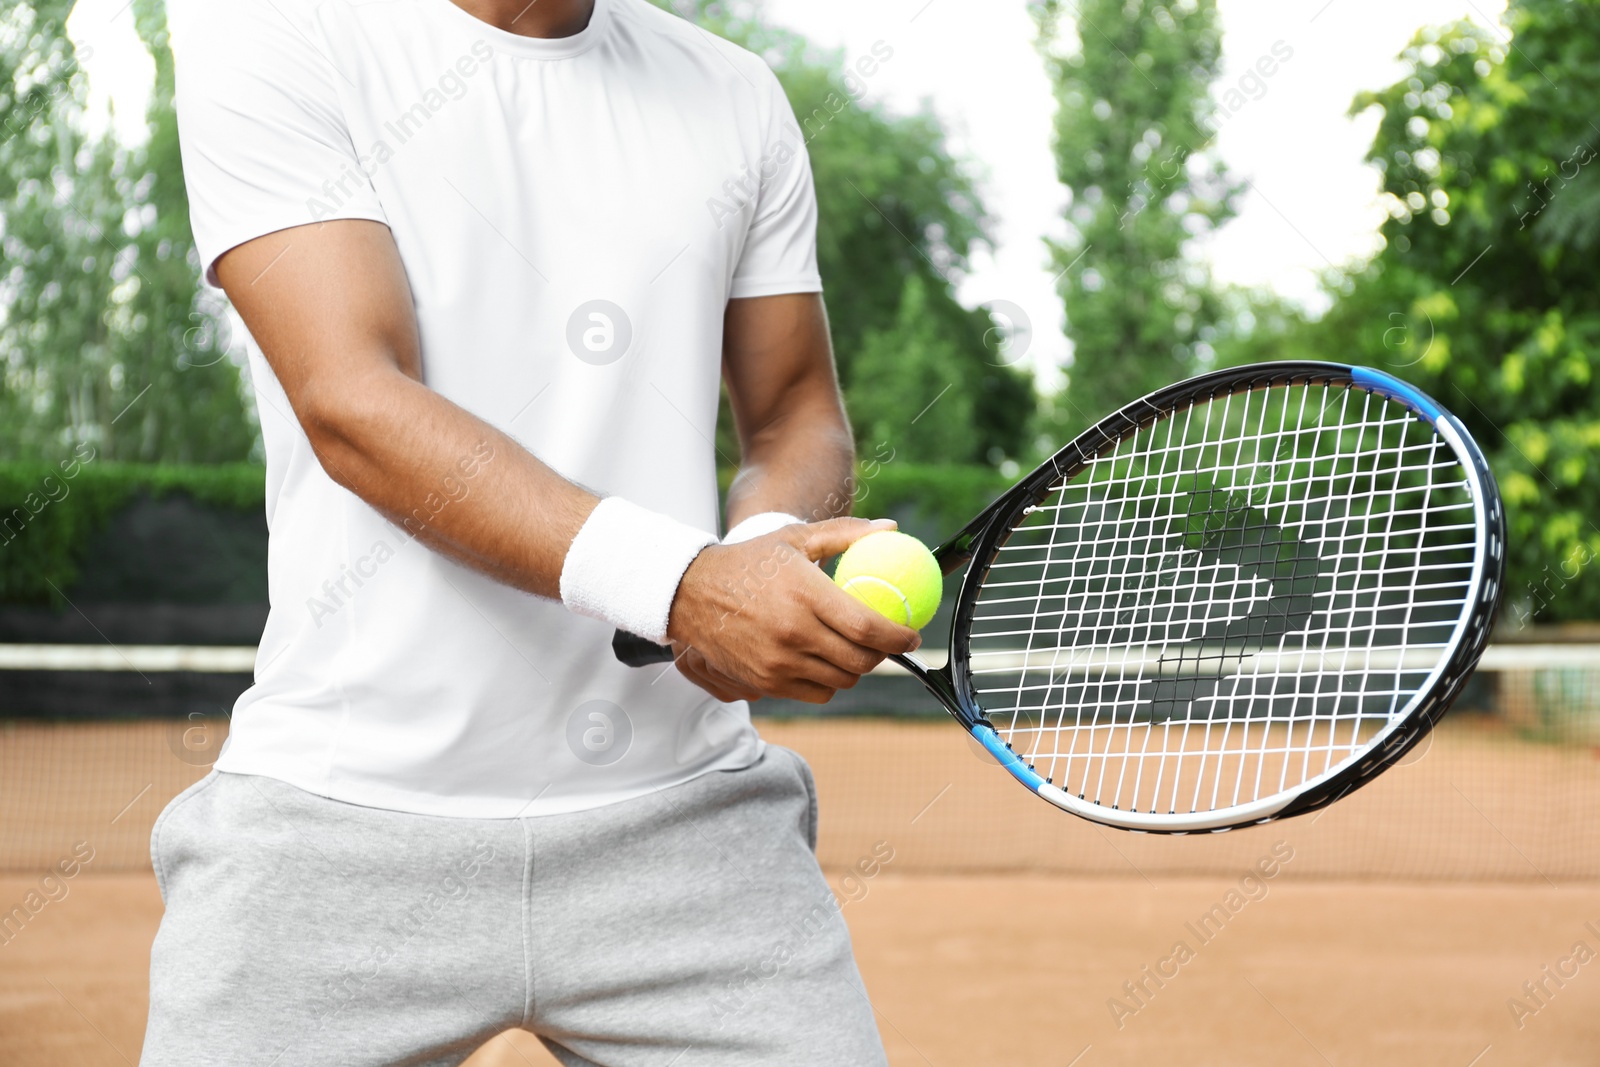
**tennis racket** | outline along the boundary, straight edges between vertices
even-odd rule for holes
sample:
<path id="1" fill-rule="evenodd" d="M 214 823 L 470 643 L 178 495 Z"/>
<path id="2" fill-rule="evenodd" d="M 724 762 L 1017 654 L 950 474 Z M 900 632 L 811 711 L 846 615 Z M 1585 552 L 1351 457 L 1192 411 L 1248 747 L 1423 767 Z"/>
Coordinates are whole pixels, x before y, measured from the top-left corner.
<path id="1" fill-rule="evenodd" d="M 1217 371 L 1159 390 L 1101 420 L 1004 494 L 935 552 L 947 575 L 966 565 L 954 608 L 947 664 L 934 670 L 913 656 L 896 656 L 993 757 L 1027 788 L 1062 809 L 1109 827 L 1164 833 L 1215 832 L 1318 810 L 1372 780 L 1420 741 L 1458 695 L 1485 647 L 1504 585 L 1505 523 L 1500 496 L 1482 453 L 1459 421 L 1414 387 L 1375 369 L 1311 362 L 1280 362 Z M 619 632 L 617 657 L 635 666 L 671 658 L 670 650 Z"/>

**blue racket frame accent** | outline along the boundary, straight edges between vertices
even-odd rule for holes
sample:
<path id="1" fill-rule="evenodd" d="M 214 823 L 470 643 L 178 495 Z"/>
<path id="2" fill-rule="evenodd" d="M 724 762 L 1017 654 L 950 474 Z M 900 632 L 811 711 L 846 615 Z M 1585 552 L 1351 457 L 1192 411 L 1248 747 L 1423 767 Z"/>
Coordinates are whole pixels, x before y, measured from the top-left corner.
<path id="1" fill-rule="evenodd" d="M 986 722 L 981 721 L 969 727 L 970 734 L 1011 774 L 1031 790 L 1037 792 L 1040 786 L 1045 784 L 1045 779 L 1036 772 L 1001 739 L 991 725 Z"/>
<path id="2" fill-rule="evenodd" d="M 1366 389 L 1378 395 L 1393 399 L 1405 404 L 1435 424 L 1441 421 L 1446 414 L 1433 399 L 1409 384 L 1385 372 L 1371 368 L 1355 366 L 1350 368 L 1350 378 L 1353 385 Z"/>

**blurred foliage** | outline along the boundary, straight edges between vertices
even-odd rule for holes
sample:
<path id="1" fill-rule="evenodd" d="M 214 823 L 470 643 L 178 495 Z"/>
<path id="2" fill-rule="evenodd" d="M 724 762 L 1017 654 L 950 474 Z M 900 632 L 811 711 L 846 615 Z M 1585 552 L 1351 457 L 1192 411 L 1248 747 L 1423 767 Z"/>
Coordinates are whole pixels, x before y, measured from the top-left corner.
<path id="1" fill-rule="evenodd" d="M 892 459 L 881 463 L 868 459 L 858 471 L 856 513 L 863 516 L 896 518 L 905 530 L 922 536 L 931 545 L 956 533 L 1010 486 L 1015 479 L 984 465 L 936 465 L 901 463 Z"/>
<path id="2" fill-rule="evenodd" d="M 1189 246 L 1230 217 L 1236 188 L 1212 151 L 1221 38 L 1215 0 L 1034 0 L 1040 47 L 1056 90 L 1056 170 L 1071 194 L 1068 237 L 1051 248 L 1075 352 L 1069 385 L 1043 423 L 1058 440 L 1128 400 L 1210 364 L 1281 358 L 1332 359 L 1380 366 L 1418 383 L 1459 414 L 1490 454 L 1512 519 L 1512 617 L 1551 621 L 1600 616 L 1600 398 L 1594 378 L 1600 341 L 1600 119 L 1600 0 L 1512 0 L 1505 32 L 1466 22 L 1421 32 L 1402 54 L 1405 76 L 1353 106 L 1382 112 L 1369 160 L 1380 170 L 1390 209 L 1383 251 L 1361 269 L 1328 277 L 1332 308 L 1316 318 L 1271 295 L 1216 290 Z M 0 460 L 92 454 L 71 480 L 49 464 L 0 463 L 0 600 L 48 601 L 71 583 L 85 540 L 138 493 L 185 492 L 224 508 L 260 508 L 262 471 L 242 463 L 211 468 L 122 465 L 120 461 L 215 463 L 247 459 L 256 435 L 220 301 L 200 287 L 180 169 L 163 0 L 133 0 L 134 25 L 156 63 L 146 143 L 132 148 L 84 133 L 85 79 L 65 27 L 71 0 L 20 0 L 0 12 Z M 863 454 L 861 513 L 914 513 L 954 530 L 1004 487 L 992 466 L 1027 453 L 1036 399 L 1030 375 L 1004 364 L 1003 325 L 953 295 L 990 225 L 973 176 L 930 109 L 898 115 L 873 102 L 873 71 L 896 60 L 887 42 L 860 56 L 818 50 L 797 34 L 767 25 L 756 0 L 657 1 L 760 54 L 778 73 L 806 136 L 820 205 L 819 253 L 841 373 Z M 738 453 L 726 421 L 718 430 L 724 456 Z"/>
<path id="3" fill-rule="evenodd" d="M 1014 478 L 983 464 L 922 464 L 903 461 L 892 449 L 874 449 L 863 454 L 856 467 L 855 515 L 898 519 L 905 530 L 908 525 L 918 527 L 933 540 L 950 535 L 963 527 L 1011 485 Z M 725 497 L 736 471 L 719 471 L 719 489 Z"/>
<path id="4" fill-rule="evenodd" d="M 67 591 L 77 579 L 85 550 L 95 534 L 138 495 L 157 498 L 176 493 L 185 494 L 206 506 L 227 511 L 260 514 L 265 506 L 265 473 L 259 465 L 240 463 L 191 466 L 117 463 L 98 458 L 92 448 L 80 445 L 73 458 L 54 464 L 27 462 L 0 462 L 0 603 L 62 605 Z"/>
<path id="5" fill-rule="evenodd" d="M 1381 172 L 1391 214 L 1381 229 L 1386 247 L 1361 272 L 1329 279 L 1334 306 L 1315 322 L 1270 301 L 1256 301 L 1243 312 L 1249 320 L 1218 344 L 1219 357 L 1231 363 L 1273 357 L 1334 359 L 1380 367 L 1414 382 L 1457 413 L 1489 455 L 1507 506 L 1511 537 L 1507 622 L 1519 623 L 1600 617 L 1600 396 L 1595 378 L 1600 356 L 1600 140 L 1593 102 L 1600 97 L 1600 0 L 1515 0 L 1505 16 L 1514 38 L 1469 21 L 1420 32 L 1400 56 L 1408 73 L 1392 87 L 1356 98 L 1353 111 L 1381 108 L 1381 122 L 1368 158 Z"/>
<path id="6" fill-rule="evenodd" d="M 1043 0 L 1032 5 L 1057 102 L 1054 143 L 1058 177 L 1071 190 L 1068 239 L 1050 244 L 1075 354 L 1055 422 L 1057 438 L 1076 432 L 1127 402 L 1194 372 L 1206 351 L 1202 347 L 1220 313 L 1205 268 L 1188 251 L 1191 241 L 1208 233 L 1231 216 L 1235 189 L 1211 148 L 1216 121 L 1210 88 L 1221 67 L 1221 27 L 1214 0 L 1087 0 L 1074 4 Z M 1077 41 L 1068 41 L 1066 20 L 1075 25 Z"/>
<path id="7" fill-rule="evenodd" d="M 973 397 L 963 381 L 963 352 L 929 313 L 929 284 L 917 274 L 906 276 L 896 320 L 888 327 L 869 331 L 864 337 L 846 391 L 847 405 L 863 446 L 887 445 L 918 462 L 960 463 L 971 460 L 978 450 Z"/>
<path id="8" fill-rule="evenodd" d="M 225 351 L 220 302 L 202 293 L 189 227 L 173 108 L 173 74 L 162 0 L 133 0 L 135 27 L 155 61 L 155 79 L 147 113 L 148 141 L 135 149 L 121 145 L 110 133 L 92 140 L 84 132 L 85 79 L 64 25 L 71 3 L 31 0 L 6 8 L 0 24 L 0 215 L 4 261 L 0 292 L 0 456 L 54 456 L 86 441 L 108 460 L 214 462 L 246 458 L 255 439 L 238 367 Z"/>
<path id="9" fill-rule="evenodd" d="M 989 222 L 971 174 L 950 152 L 942 122 L 929 110 L 897 116 L 869 99 L 873 77 L 882 66 L 895 63 L 893 45 L 882 41 L 861 56 L 820 50 L 798 34 L 766 24 L 759 4 L 701 0 L 658 4 L 762 56 L 778 75 L 799 121 L 810 158 L 819 206 L 818 255 L 840 375 L 848 396 L 863 397 L 867 389 L 857 381 L 858 361 L 866 360 L 865 374 L 893 397 L 863 413 L 850 409 L 861 445 L 884 441 L 919 461 L 951 460 L 996 463 L 1021 453 L 1037 401 L 1030 372 L 1006 364 L 997 347 L 1005 334 L 986 310 L 962 308 L 954 295 L 974 249 L 987 243 Z M 960 416 L 941 405 L 928 414 L 947 432 L 949 441 L 938 441 L 909 423 L 922 407 L 914 398 L 933 395 L 946 386 L 965 395 Z M 719 451 L 735 457 L 739 449 L 725 413 L 719 430 Z M 936 365 L 944 376 L 931 390 L 908 377 Z M 926 337 L 937 334 L 945 340 L 940 353 L 925 351 Z M 905 350 L 899 376 L 890 373 L 894 348 Z"/>

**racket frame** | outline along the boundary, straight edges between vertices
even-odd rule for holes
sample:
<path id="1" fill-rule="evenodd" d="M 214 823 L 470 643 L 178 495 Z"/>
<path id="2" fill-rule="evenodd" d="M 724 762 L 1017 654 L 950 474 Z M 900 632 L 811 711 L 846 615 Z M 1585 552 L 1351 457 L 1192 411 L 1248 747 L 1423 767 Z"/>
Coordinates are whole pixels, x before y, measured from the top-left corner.
<path id="1" fill-rule="evenodd" d="M 1345 797 L 1405 756 L 1433 727 L 1458 696 L 1486 647 L 1503 592 L 1506 540 L 1504 508 L 1488 463 L 1462 423 L 1416 387 L 1377 369 L 1310 361 L 1281 361 L 1218 370 L 1163 388 L 1127 405 L 1087 429 L 997 499 L 985 511 L 933 552 L 946 575 L 966 566 L 956 603 L 945 666 L 932 669 L 911 654 L 890 657 L 923 683 L 953 717 L 1020 783 L 1056 806 L 1097 823 L 1133 831 L 1172 834 L 1217 832 L 1315 811 Z M 1476 542 L 1465 607 L 1452 633 L 1449 649 L 1411 699 L 1362 750 L 1291 790 L 1216 810 L 1183 814 L 1125 810 L 1088 801 L 1049 781 L 1007 743 L 982 711 L 970 669 L 969 635 L 982 585 L 1004 540 L 1028 514 L 1092 461 L 1103 449 L 1185 407 L 1226 394 L 1282 386 L 1338 384 L 1399 402 L 1436 429 L 1467 473 L 1474 509 Z"/>

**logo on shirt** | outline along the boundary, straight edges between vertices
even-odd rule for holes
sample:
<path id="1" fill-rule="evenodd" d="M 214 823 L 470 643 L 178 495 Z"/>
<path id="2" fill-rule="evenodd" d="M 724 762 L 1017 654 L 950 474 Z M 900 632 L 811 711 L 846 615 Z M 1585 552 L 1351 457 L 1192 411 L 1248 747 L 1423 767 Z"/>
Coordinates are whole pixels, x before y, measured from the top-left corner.
<path id="1" fill-rule="evenodd" d="M 569 747 L 579 760 L 592 766 L 606 766 L 616 763 L 624 756 L 631 745 L 633 730 L 630 717 L 621 707 L 609 701 L 597 699 L 581 704 L 569 715 L 566 732 Z"/>
<path id="2" fill-rule="evenodd" d="M 573 311 L 567 323 L 566 336 L 569 347 L 578 358 L 592 365 L 606 365 L 621 359 L 628 351 L 632 335 L 631 321 L 621 307 L 610 301 L 597 299 L 585 302 Z"/>

